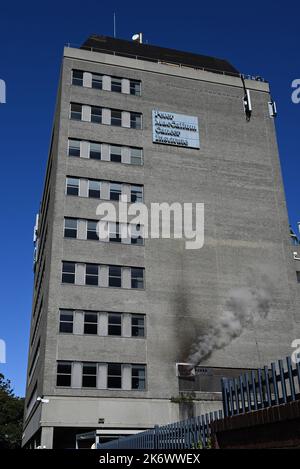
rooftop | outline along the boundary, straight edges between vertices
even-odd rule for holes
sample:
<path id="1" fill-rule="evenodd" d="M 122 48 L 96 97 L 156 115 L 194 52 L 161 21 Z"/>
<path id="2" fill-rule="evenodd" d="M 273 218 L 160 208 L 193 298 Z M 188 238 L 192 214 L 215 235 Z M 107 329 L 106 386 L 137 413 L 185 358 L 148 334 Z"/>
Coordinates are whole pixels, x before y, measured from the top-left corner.
<path id="1" fill-rule="evenodd" d="M 226 60 L 208 56 L 166 48 L 146 44 L 142 44 L 138 42 L 114 38 L 108 36 L 96 35 L 92 35 L 82 44 L 81 49 L 89 50 L 132 58 L 132 57 L 147 61 L 179 65 L 200 69 L 217 73 L 222 73 L 235 76 L 240 76 L 239 71 Z"/>

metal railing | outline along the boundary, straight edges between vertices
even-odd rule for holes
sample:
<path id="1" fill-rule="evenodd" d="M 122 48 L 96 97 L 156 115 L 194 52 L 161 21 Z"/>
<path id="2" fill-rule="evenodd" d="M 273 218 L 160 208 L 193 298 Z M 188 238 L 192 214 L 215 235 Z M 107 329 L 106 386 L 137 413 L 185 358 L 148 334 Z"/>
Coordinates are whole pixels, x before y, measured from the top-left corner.
<path id="1" fill-rule="evenodd" d="M 193 418 L 163 426 L 157 426 L 144 432 L 110 441 L 106 443 L 97 445 L 97 449 L 197 449 L 210 447 L 211 428 L 210 425 L 212 421 L 218 420 L 223 418 L 223 412 L 221 410 Z"/>
<path id="2" fill-rule="evenodd" d="M 270 367 L 265 366 L 263 369 L 258 369 L 242 375 L 238 378 L 234 379 L 222 378 L 222 391 L 224 415 L 225 417 L 237 415 L 252 411 L 290 402 L 300 399 L 300 363 L 293 365 L 290 357 L 286 357 L 286 367 L 281 359 L 276 363 L 272 363 Z"/>
<path id="3" fill-rule="evenodd" d="M 189 69 L 204 71 L 232 77 L 243 78 L 247 80 L 251 80 L 263 82 L 267 82 L 264 78 L 259 76 L 253 76 L 248 74 L 244 74 L 226 71 L 223 71 L 211 68 L 203 67 L 196 67 L 192 65 L 178 62 L 166 61 L 156 58 L 147 57 L 140 55 L 125 53 L 117 51 L 104 49 L 99 48 L 90 46 L 81 46 L 69 43 L 67 42 L 66 47 L 73 48 L 77 48 L 88 51 L 102 53 L 120 57 L 129 58 L 137 60 L 141 60 L 164 65 L 176 66 L 182 68 L 191 68 Z"/>

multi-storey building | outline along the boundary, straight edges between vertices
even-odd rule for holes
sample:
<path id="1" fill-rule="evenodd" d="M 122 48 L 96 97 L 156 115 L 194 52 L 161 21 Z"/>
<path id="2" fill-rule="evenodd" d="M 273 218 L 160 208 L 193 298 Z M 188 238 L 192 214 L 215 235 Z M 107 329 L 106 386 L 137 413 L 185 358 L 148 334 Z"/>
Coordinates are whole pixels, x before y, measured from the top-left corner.
<path id="1" fill-rule="evenodd" d="M 275 106 L 271 98 L 268 83 L 258 78 L 242 77 L 236 69 L 224 60 L 100 36 L 91 36 L 81 48 L 65 47 L 43 197 L 36 227 L 35 278 L 30 340 L 23 442 L 24 446 L 72 447 L 76 434 L 100 428 L 104 438 L 130 433 L 180 419 L 186 411 L 206 411 L 220 408 L 219 376 L 262 365 L 289 353 L 292 339 L 297 337 L 297 319 L 294 299 L 297 280 L 290 250 L 288 224 L 274 125 Z M 126 195 L 130 203 L 201 203 L 205 204 L 205 240 L 202 249 L 187 250 L 184 239 L 145 239 L 141 236 L 120 236 L 121 224 L 111 224 L 106 238 L 99 240 L 97 228 L 99 203 L 107 201 L 117 205 L 121 195 Z M 268 306 L 257 322 L 248 322 L 239 336 L 227 341 L 224 347 L 216 346 L 202 359 L 198 378 L 178 376 L 178 363 L 187 362 L 198 341 L 220 316 L 235 289 L 261 293 Z M 185 393 L 192 391 L 198 400 L 186 406 Z"/>

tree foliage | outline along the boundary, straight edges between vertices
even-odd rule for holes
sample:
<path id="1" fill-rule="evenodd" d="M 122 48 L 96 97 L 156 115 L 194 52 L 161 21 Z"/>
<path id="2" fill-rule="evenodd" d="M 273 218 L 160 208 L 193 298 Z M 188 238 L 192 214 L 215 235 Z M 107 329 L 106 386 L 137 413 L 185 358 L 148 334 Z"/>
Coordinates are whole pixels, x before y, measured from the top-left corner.
<path id="1" fill-rule="evenodd" d="M 9 380 L 5 379 L 4 375 L 0 373 L 0 449 L 16 449 L 21 447 L 23 414 L 24 404 L 24 399 L 15 396 Z"/>

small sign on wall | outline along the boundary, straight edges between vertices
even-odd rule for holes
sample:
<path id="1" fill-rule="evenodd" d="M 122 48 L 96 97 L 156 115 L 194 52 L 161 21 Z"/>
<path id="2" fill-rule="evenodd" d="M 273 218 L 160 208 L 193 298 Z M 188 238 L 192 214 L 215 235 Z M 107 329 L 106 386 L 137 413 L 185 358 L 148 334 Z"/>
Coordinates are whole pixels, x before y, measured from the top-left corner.
<path id="1" fill-rule="evenodd" d="M 200 145 L 198 123 L 198 118 L 195 116 L 191 116 L 161 111 L 153 109 L 152 114 L 153 138 L 153 142 L 162 144 L 180 146 L 180 147 L 195 148 L 199 149 Z"/>

